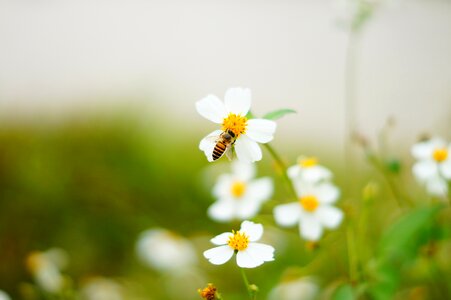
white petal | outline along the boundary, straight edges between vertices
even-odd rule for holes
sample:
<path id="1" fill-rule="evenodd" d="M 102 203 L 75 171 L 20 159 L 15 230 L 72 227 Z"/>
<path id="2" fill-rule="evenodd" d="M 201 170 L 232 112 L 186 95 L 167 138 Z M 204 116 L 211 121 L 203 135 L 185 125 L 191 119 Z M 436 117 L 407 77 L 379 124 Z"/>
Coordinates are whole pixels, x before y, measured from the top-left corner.
<path id="1" fill-rule="evenodd" d="M 438 172 L 438 166 L 434 161 L 430 160 L 423 160 L 423 161 L 416 162 L 412 168 L 412 171 L 416 178 L 421 181 L 425 181 L 433 177 L 437 176 Z"/>
<path id="2" fill-rule="evenodd" d="M 232 167 L 232 172 L 236 178 L 243 181 L 247 181 L 251 179 L 255 176 L 256 169 L 254 164 L 248 162 L 244 162 L 239 160 L 235 160 L 232 164 L 231 169 Z"/>
<path id="3" fill-rule="evenodd" d="M 447 195 L 448 191 L 448 189 L 447 182 L 443 179 L 437 176 L 437 177 L 430 179 L 426 182 L 426 188 L 429 194 L 433 195 L 434 196 L 443 197 Z"/>
<path id="4" fill-rule="evenodd" d="M 262 156 L 262 152 L 259 146 L 256 142 L 253 141 L 245 135 L 241 135 L 237 140 L 235 143 L 235 148 L 236 154 L 239 160 L 245 162 L 253 162 L 261 160 Z"/>
<path id="5" fill-rule="evenodd" d="M 312 215 L 304 214 L 301 220 L 300 225 L 300 233 L 302 237 L 310 241 L 315 241 L 319 240 L 322 235 L 323 230 L 321 225 L 319 221 Z"/>
<path id="6" fill-rule="evenodd" d="M 248 236 L 249 240 L 249 241 L 253 242 L 259 240 L 261 237 L 263 233 L 263 227 L 261 224 L 257 224 L 253 222 L 249 221 L 243 221 L 241 225 L 240 232 L 244 233 Z"/>
<path id="7" fill-rule="evenodd" d="M 268 245 L 257 243 L 250 243 L 247 249 L 237 252 L 237 265 L 243 268 L 253 268 L 261 265 L 266 261 L 273 261 L 274 259 L 273 252 L 274 254 L 274 248 Z"/>
<path id="8" fill-rule="evenodd" d="M 237 201 L 237 205 L 236 214 L 239 219 L 242 220 L 253 218 L 258 212 L 261 206 L 261 202 L 255 199 L 253 199 L 247 198 L 249 199 L 246 199 L 234 200 Z"/>
<path id="9" fill-rule="evenodd" d="M 318 182 L 322 180 L 327 180 L 331 179 L 332 175 L 331 171 L 326 168 L 322 166 L 316 165 L 318 166 L 307 167 L 309 168 L 304 168 L 301 172 L 303 179 L 306 181 L 314 183 Z"/>
<path id="10" fill-rule="evenodd" d="M 238 88 L 230 88 L 226 91 L 224 99 L 226 109 L 228 113 L 232 113 L 243 116 L 247 114 L 250 109 L 251 103 L 251 93 L 250 89 L 246 88 L 242 88 L 236 87 Z"/>
<path id="11" fill-rule="evenodd" d="M 228 245 L 224 245 L 207 250 L 203 253 L 204 257 L 208 259 L 212 264 L 218 265 L 223 264 L 229 260 L 233 255 L 234 254 L 234 250 L 229 246 Z"/>
<path id="12" fill-rule="evenodd" d="M 439 168 L 440 168 L 441 173 L 445 179 L 451 180 L 451 159 L 448 159 L 448 160 L 440 164 Z M 451 155 L 451 151 L 450 150 L 449 155 Z"/>
<path id="13" fill-rule="evenodd" d="M 281 226 L 292 226 L 299 222 L 300 218 L 300 207 L 299 203 L 295 202 L 293 203 L 279 205 L 274 208 L 274 217 L 276 222 Z"/>
<path id="14" fill-rule="evenodd" d="M 215 185 L 214 186 L 212 192 L 215 197 L 218 198 L 230 197 L 231 195 L 231 187 L 233 183 L 234 179 L 233 178 L 230 174 L 223 174 L 218 177 L 218 178 Z"/>
<path id="15" fill-rule="evenodd" d="M 208 213 L 209 217 L 216 221 L 222 222 L 229 221 L 233 219 L 235 215 L 235 205 L 234 200 L 229 199 L 225 198 L 227 199 L 221 199 L 212 204 L 208 209 L 207 213 Z"/>
<path id="16" fill-rule="evenodd" d="M 324 227 L 332 229 L 336 228 L 341 222 L 343 218 L 343 212 L 339 209 L 335 207 L 327 205 L 319 206 L 315 213 L 316 216 Z"/>
<path id="17" fill-rule="evenodd" d="M 292 165 L 294 166 L 290 166 L 287 170 L 287 174 L 289 178 L 293 179 L 299 176 L 301 169 L 299 166 L 300 165 Z"/>
<path id="18" fill-rule="evenodd" d="M 422 142 L 420 142 L 412 146 L 411 153 L 413 157 L 420 160 L 427 159 L 431 159 L 433 154 L 434 149 L 439 148 L 443 148 L 445 144 L 444 140 L 440 138 L 435 138 Z"/>
<path id="19" fill-rule="evenodd" d="M 275 132 L 277 126 L 276 122 L 270 120 L 262 119 L 250 119 L 247 123 L 246 135 L 253 140 L 260 143 L 266 143 L 271 141 Z"/>
<path id="20" fill-rule="evenodd" d="M 196 110 L 205 118 L 215 123 L 220 124 L 222 123 L 224 118 L 227 117 L 227 112 L 225 107 L 223 103 L 219 99 L 219 98 L 213 95 L 209 95 L 204 98 L 196 102 Z"/>
<path id="21" fill-rule="evenodd" d="M 215 143 L 216 138 L 223 132 L 220 130 L 215 130 L 209 134 L 201 140 L 199 145 L 199 149 L 203 151 L 207 158 L 209 162 L 213 161 L 213 159 L 212 155 L 216 142 Z"/>
<path id="22" fill-rule="evenodd" d="M 336 202 L 340 195 L 340 190 L 334 185 L 330 183 L 322 183 L 318 185 L 317 185 L 314 192 L 315 196 L 317 196 L 318 200 L 320 203 L 329 204 Z"/>
<path id="23" fill-rule="evenodd" d="M 213 244 L 218 245 L 226 245 L 230 237 L 233 236 L 233 233 L 229 232 L 226 232 L 216 236 L 210 240 Z"/>
<path id="24" fill-rule="evenodd" d="M 270 198 L 273 192 L 273 182 L 271 178 L 269 177 L 263 177 L 265 178 L 260 178 L 252 181 L 248 183 L 247 191 L 248 197 L 251 197 L 258 200 L 266 200 Z"/>

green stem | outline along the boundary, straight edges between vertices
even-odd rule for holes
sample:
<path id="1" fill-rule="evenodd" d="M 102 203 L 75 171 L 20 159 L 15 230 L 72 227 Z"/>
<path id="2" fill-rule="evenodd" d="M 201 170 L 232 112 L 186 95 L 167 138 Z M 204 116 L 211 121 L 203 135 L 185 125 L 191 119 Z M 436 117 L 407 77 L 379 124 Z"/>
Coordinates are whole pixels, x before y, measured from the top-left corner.
<path id="1" fill-rule="evenodd" d="M 356 250 L 355 238 L 353 229 L 351 224 L 348 222 L 346 233 L 347 235 L 348 255 L 349 265 L 349 271 L 350 283 L 355 285 L 358 281 L 358 260 Z"/>
<path id="2" fill-rule="evenodd" d="M 298 198 L 297 193 L 294 187 L 292 182 L 289 178 L 287 174 L 287 167 L 278 154 L 274 149 L 269 143 L 264 144 L 264 145 L 275 161 L 278 165 L 281 170 L 282 174 L 282 176 L 287 186 L 287 188 L 290 192 L 296 201 L 298 201 Z"/>
<path id="3" fill-rule="evenodd" d="M 249 282 L 247 277 L 245 273 L 243 268 L 240 268 L 240 269 L 244 283 L 246 287 L 246 289 L 251 300 L 255 299 L 255 296 L 251 290 Z"/>

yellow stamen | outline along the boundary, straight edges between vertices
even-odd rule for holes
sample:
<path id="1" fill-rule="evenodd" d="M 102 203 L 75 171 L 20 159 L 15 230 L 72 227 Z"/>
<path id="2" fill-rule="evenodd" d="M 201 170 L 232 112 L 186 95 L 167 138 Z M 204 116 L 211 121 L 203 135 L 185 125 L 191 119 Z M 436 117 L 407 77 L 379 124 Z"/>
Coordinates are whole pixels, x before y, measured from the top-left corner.
<path id="1" fill-rule="evenodd" d="M 244 134 L 246 132 L 247 124 L 247 118 L 243 116 L 234 114 L 233 113 L 229 113 L 228 117 L 224 118 L 222 125 L 222 130 L 224 131 L 228 130 L 232 131 L 235 135 L 236 138 L 238 138 L 240 134 Z"/>
<path id="2" fill-rule="evenodd" d="M 209 300 L 213 300 L 217 299 L 216 297 L 217 293 L 217 289 L 213 284 L 209 283 L 207 287 L 202 290 L 200 289 L 198 289 L 198 291 L 200 295 L 203 299 Z"/>
<path id="3" fill-rule="evenodd" d="M 319 206 L 319 202 L 317 198 L 315 196 L 311 195 L 307 195 L 307 196 L 300 197 L 300 201 L 299 199 L 301 205 L 304 209 L 305 210 L 309 212 L 314 212 L 317 208 Z"/>
<path id="4" fill-rule="evenodd" d="M 319 163 L 318 162 L 317 158 L 313 157 L 307 157 L 309 158 L 304 158 L 299 160 L 299 165 L 303 168 L 307 168 L 315 166 Z"/>
<path id="5" fill-rule="evenodd" d="M 448 156 L 448 150 L 445 148 L 434 149 L 433 156 L 434 160 L 438 162 L 442 162 L 446 160 Z"/>
<path id="6" fill-rule="evenodd" d="M 246 185 L 244 182 L 240 181 L 234 181 L 231 187 L 231 193 L 234 197 L 238 198 L 242 196 L 245 193 L 246 189 Z"/>
<path id="7" fill-rule="evenodd" d="M 228 241 L 228 245 L 235 250 L 241 251 L 246 249 L 247 248 L 249 243 L 249 239 L 247 235 L 238 231 L 232 231 L 232 232 L 234 235 L 230 237 Z"/>

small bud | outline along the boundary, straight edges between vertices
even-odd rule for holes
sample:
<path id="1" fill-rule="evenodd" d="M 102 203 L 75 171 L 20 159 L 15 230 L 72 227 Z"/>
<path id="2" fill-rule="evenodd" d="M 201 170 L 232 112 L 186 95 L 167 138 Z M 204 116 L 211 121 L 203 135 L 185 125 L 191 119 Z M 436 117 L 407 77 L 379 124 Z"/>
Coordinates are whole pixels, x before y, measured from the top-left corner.
<path id="1" fill-rule="evenodd" d="M 213 284 L 209 283 L 206 288 L 202 289 L 198 289 L 198 291 L 200 295 L 203 299 L 210 300 L 221 300 L 221 296 L 220 295 L 217 291 L 217 289 Z"/>
<path id="2" fill-rule="evenodd" d="M 366 184 L 362 191 L 362 197 L 365 202 L 370 202 L 375 199 L 378 193 L 378 185 L 374 182 L 368 182 L 370 183 Z"/>

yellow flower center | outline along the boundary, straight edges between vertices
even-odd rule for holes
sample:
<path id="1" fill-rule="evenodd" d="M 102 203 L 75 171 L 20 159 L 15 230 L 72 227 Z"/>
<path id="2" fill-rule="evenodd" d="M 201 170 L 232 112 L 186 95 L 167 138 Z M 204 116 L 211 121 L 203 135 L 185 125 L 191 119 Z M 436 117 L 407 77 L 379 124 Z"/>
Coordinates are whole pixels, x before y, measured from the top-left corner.
<path id="1" fill-rule="evenodd" d="M 299 199 L 301 205 L 304 209 L 305 210 L 309 212 L 314 212 L 317 208 L 319 204 L 318 200 L 315 196 L 311 195 L 307 195 L 307 196 L 300 197 L 300 201 Z"/>
<path id="2" fill-rule="evenodd" d="M 234 235 L 230 237 L 228 241 L 228 245 L 235 250 L 240 251 L 244 250 L 248 247 L 249 241 L 249 239 L 247 235 L 238 231 L 232 231 L 232 232 Z"/>
<path id="3" fill-rule="evenodd" d="M 448 152 L 446 148 L 438 148 L 440 149 L 435 149 L 433 153 L 433 157 L 436 162 L 442 162 L 446 160 L 448 156 Z"/>
<path id="4" fill-rule="evenodd" d="M 309 168 L 317 165 L 318 163 L 318 162 L 317 158 L 313 157 L 307 157 L 309 158 L 304 158 L 299 160 L 299 163 L 300 167 L 305 168 Z"/>
<path id="5" fill-rule="evenodd" d="M 246 189 L 246 185 L 244 182 L 240 181 L 236 181 L 232 184 L 231 189 L 231 193 L 234 197 L 238 198 L 242 196 L 245 193 Z"/>
<path id="6" fill-rule="evenodd" d="M 234 114 L 233 113 L 229 113 L 228 117 L 224 118 L 222 125 L 222 130 L 224 131 L 228 130 L 232 131 L 235 135 L 236 138 L 238 138 L 240 134 L 244 134 L 246 132 L 247 122 L 247 118 L 243 116 Z"/>
<path id="7" fill-rule="evenodd" d="M 213 284 L 209 283 L 207 287 L 202 290 L 200 288 L 198 291 L 200 295 L 203 299 L 210 300 L 215 300 L 216 298 L 216 293 L 217 289 Z"/>

